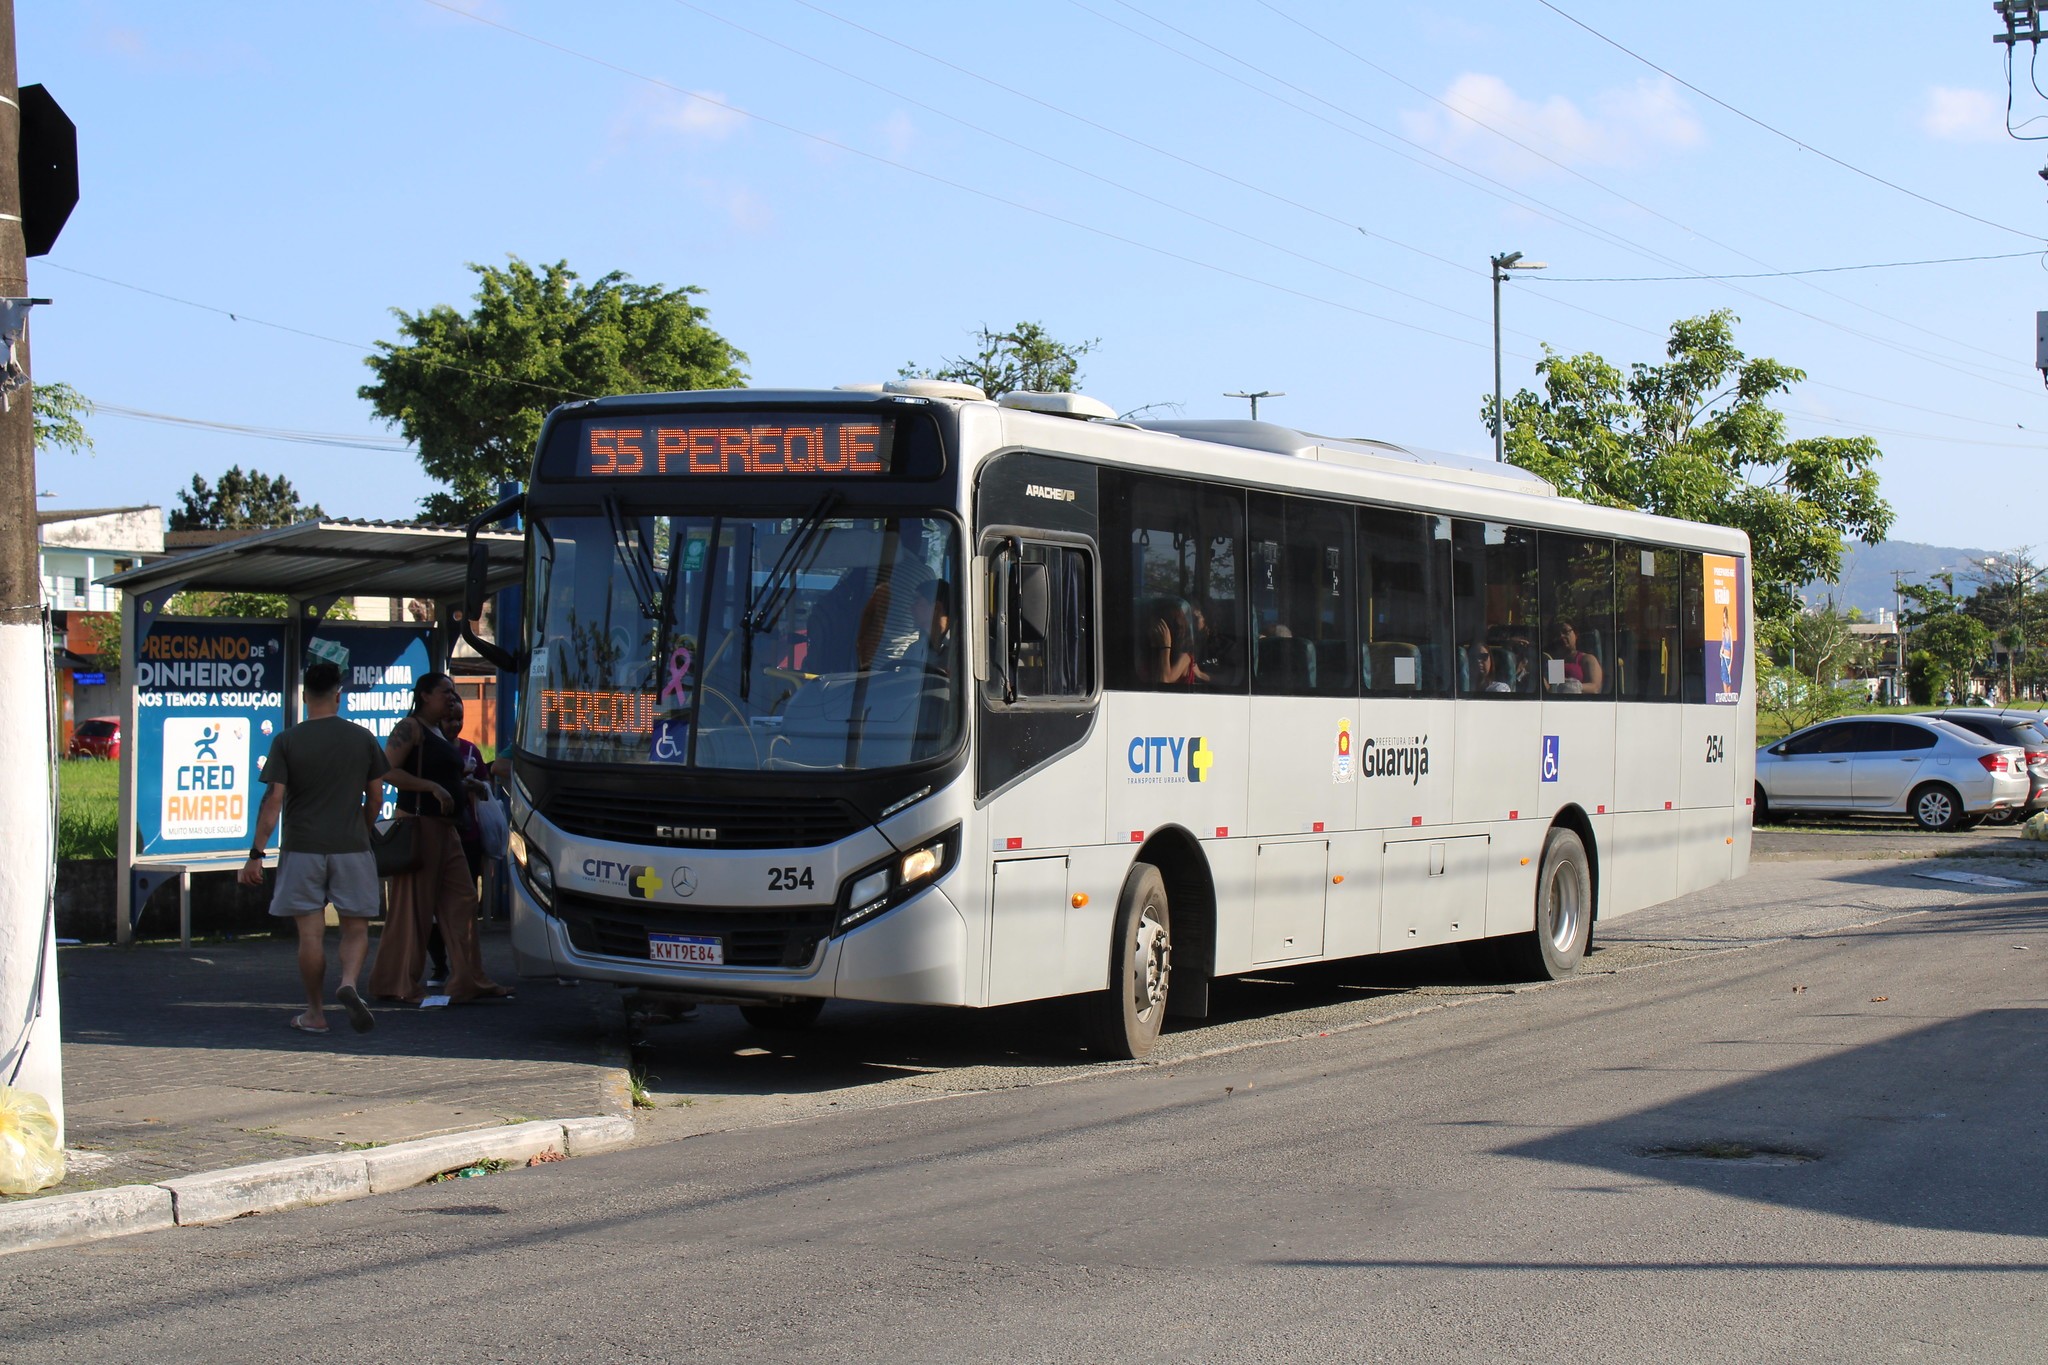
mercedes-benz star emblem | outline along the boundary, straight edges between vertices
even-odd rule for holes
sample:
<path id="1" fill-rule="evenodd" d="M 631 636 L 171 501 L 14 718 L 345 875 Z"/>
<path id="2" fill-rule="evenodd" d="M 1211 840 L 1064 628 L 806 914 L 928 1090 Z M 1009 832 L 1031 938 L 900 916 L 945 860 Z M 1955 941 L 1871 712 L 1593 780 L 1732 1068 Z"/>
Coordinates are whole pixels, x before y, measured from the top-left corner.
<path id="1" fill-rule="evenodd" d="M 693 870 L 688 865 L 675 868 L 670 880 L 672 890 L 678 897 L 687 898 L 693 896 L 697 886 L 697 880 Z"/>

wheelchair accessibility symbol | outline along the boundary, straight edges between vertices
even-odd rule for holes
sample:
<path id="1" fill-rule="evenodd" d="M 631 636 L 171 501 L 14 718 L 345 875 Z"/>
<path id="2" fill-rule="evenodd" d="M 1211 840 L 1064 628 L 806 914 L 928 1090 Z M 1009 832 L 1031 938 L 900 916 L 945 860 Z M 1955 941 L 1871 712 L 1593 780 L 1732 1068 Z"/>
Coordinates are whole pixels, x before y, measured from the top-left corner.
<path id="1" fill-rule="evenodd" d="M 687 719 L 663 718 L 656 720 L 650 747 L 650 761 L 661 763 L 680 763 L 686 762 L 689 730 Z"/>
<path id="2" fill-rule="evenodd" d="M 1559 778 L 1560 759 L 1559 754 L 1559 737 L 1555 735 L 1545 735 L 1542 739 L 1542 772 L 1541 781 L 1547 783 L 1556 782 Z"/>

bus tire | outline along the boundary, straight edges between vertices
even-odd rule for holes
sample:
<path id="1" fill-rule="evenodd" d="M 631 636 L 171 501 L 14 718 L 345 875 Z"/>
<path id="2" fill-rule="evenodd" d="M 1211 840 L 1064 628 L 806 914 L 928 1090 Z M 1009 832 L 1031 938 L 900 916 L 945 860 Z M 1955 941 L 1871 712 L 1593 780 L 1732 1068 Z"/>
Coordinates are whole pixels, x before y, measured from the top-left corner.
<path id="1" fill-rule="evenodd" d="M 822 998 L 811 998 L 777 1004 L 752 1004 L 739 1006 L 741 1015 L 750 1026 L 764 1031 L 779 1032 L 803 1031 L 814 1025 L 820 1015 L 825 1002 Z"/>
<path id="2" fill-rule="evenodd" d="M 1143 1056 L 1158 1039 L 1165 1018 L 1171 970 L 1170 913 L 1164 879 L 1152 864 L 1135 863 L 1126 877 L 1114 923 L 1111 947 L 1109 988 L 1080 998 L 1080 1036 L 1091 1055 L 1104 1060 L 1128 1060 Z"/>
<path id="3" fill-rule="evenodd" d="M 1942 783 L 1929 782 L 1913 790 L 1908 801 L 1908 810 L 1917 825 L 1924 830 L 1940 832 L 1958 828 L 1964 817 L 1962 802 L 1954 789 Z"/>
<path id="4" fill-rule="evenodd" d="M 1766 793 L 1759 782 L 1755 786 L 1753 810 L 1753 825 L 1764 825 L 1772 822 L 1773 817 Z"/>
<path id="5" fill-rule="evenodd" d="M 1552 830 L 1547 838 L 1536 884 L 1535 929 L 1502 942 L 1504 965 L 1511 965 L 1518 980 L 1558 980 L 1575 974 L 1590 944 L 1594 908 L 1589 859 L 1577 833 L 1561 828 Z"/>

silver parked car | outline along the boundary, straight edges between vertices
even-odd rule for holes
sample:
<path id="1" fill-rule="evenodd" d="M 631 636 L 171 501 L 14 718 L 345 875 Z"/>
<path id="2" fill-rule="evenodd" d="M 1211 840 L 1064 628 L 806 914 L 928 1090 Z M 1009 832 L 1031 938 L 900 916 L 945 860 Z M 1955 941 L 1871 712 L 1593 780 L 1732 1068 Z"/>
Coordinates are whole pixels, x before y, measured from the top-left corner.
<path id="1" fill-rule="evenodd" d="M 1757 820 L 1788 811 L 1833 811 L 1907 814 L 1926 830 L 1947 830 L 1974 823 L 1988 812 L 2025 807 L 2031 786 L 2024 749 L 1990 742 L 1944 721 L 1919 715 L 1878 718 L 1856 717 L 1824 722 L 1801 730 L 1757 753 L 1755 811 Z"/>

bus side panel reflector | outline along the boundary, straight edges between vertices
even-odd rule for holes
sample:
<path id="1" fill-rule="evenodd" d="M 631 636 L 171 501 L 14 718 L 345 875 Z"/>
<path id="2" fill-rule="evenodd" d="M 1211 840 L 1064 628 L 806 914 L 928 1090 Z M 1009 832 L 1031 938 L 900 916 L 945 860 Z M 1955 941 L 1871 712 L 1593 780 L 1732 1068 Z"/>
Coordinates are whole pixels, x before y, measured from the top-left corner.
<path id="1" fill-rule="evenodd" d="M 1144 839 L 1144 832 L 1141 830 L 1132 830 L 1130 836 L 1131 843 L 1141 843 Z"/>
<path id="2" fill-rule="evenodd" d="M 1418 827 L 1423 824 L 1423 818 L 1419 815 L 1411 818 L 1411 825 Z"/>
<path id="3" fill-rule="evenodd" d="M 1312 825 L 1311 833 L 1321 833 L 1325 832 L 1325 822 L 1321 821 L 1315 821 Z"/>
<path id="4" fill-rule="evenodd" d="M 1216 827 L 1215 836 L 1220 839 L 1229 837 L 1228 827 Z"/>
<path id="5" fill-rule="evenodd" d="M 1019 851 L 1025 846 L 1022 838 L 1017 836 L 1008 836 L 1004 842 L 1006 851 Z"/>
<path id="6" fill-rule="evenodd" d="M 1511 810 L 1508 814 L 1509 820 L 1514 820 L 1518 819 L 1518 811 Z"/>

